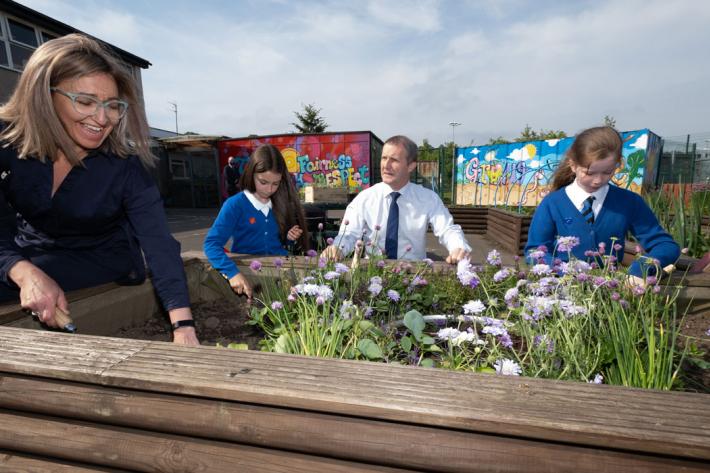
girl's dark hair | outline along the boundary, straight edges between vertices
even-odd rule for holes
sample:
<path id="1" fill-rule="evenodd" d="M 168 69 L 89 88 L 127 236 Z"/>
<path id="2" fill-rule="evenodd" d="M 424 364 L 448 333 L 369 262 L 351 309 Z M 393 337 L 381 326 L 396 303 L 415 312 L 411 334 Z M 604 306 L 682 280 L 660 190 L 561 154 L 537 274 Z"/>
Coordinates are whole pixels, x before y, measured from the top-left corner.
<path id="1" fill-rule="evenodd" d="M 588 128 L 578 134 L 573 143 L 566 153 L 565 157 L 553 174 L 552 179 L 551 190 L 555 191 L 572 183 L 575 179 L 575 174 L 571 168 L 572 164 L 583 167 L 588 167 L 594 162 L 605 159 L 612 155 L 616 156 L 617 162 L 621 162 L 623 142 L 619 133 L 613 128 L 609 126 Z"/>
<path id="2" fill-rule="evenodd" d="M 286 243 L 288 230 L 298 224 L 303 231 L 298 243 L 303 250 L 307 250 L 309 241 L 308 230 L 303 209 L 291 175 L 288 170 L 284 159 L 278 148 L 270 144 L 265 144 L 256 148 L 245 166 L 244 171 L 240 179 L 240 187 L 254 193 L 256 190 L 255 181 L 255 174 L 270 171 L 281 175 L 281 181 L 277 190 L 271 197 L 272 209 L 280 230 L 280 238 L 282 245 Z"/>

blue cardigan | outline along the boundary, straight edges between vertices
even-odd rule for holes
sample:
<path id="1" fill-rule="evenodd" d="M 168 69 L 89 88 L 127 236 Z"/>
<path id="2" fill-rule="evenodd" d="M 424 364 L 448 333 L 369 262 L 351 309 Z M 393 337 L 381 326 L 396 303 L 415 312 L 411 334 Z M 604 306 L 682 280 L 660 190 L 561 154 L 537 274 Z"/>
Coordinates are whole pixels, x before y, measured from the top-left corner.
<path id="1" fill-rule="evenodd" d="M 239 273 L 237 266 L 225 253 L 224 246 L 230 238 L 232 239 L 231 252 L 238 253 L 268 255 L 286 255 L 287 251 L 282 246 L 279 235 L 279 228 L 271 210 L 267 216 L 255 208 L 243 192 L 239 192 L 225 201 L 215 221 L 207 234 L 203 246 L 206 256 L 214 268 L 229 278 Z"/>
<path id="2" fill-rule="evenodd" d="M 581 243 L 571 251 L 577 259 L 586 260 L 584 253 L 588 250 L 596 250 L 601 242 L 606 243 L 606 254 L 610 253 L 615 242 L 623 246 L 616 256 L 621 260 L 623 256 L 623 247 L 627 233 L 630 232 L 644 249 L 647 256 L 658 259 L 661 267 L 675 263 L 680 254 L 680 247 L 660 225 L 656 217 L 641 197 L 636 193 L 611 185 L 602 207 L 593 224 L 588 224 L 566 194 L 564 187 L 545 197 L 538 207 L 533 217 L 524 254 L 544 244 L 548 249 L 547 262 L 551 263 L 553 250 L 555 249 L 557 237 L 564 236 L 577 236 Z M 640 276 L 654 273 L 653 265 L 648 265 L 637 259 L 629 268 L 629 274 Z M 554 254 L 563 261 L 567 259 L 567 253 Z M 612 236 L 618 239 L 612 241 Z"/>

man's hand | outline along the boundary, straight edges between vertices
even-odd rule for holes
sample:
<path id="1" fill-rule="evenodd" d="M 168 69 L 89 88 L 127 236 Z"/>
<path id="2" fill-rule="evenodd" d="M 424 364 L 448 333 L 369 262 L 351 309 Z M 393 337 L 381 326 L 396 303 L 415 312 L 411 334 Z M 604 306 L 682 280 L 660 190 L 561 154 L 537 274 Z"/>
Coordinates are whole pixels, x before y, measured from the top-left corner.
<path id="1" fill-rule="evenodd" d="M 181 327 L 173 331 L 173 343 L 181 345 L 192 346 L 199 346 L 199 341 L 196 335 L 195 327 L 185 326 L 186 327 Z M 192 314 L 189 307 L 171 309 L 169 312 L 171 323 L 175 323 L 182 320 L 188 320 L 192 319 Z"/>
<path id="2" fill-rule="evenodd" d="M 251 301 L 253 294 L 253 290 L 251 285 L 247 279 L 243 274 L 239 273 L 229 279 L 229 283 L 232 288 L 236 294 L 241 295 L 246 295 L 249 301 Z"/>
<path id="3" fill-rule="evenodd" d="M 321 254 L 321 257 L 325 258 L 330 261 L 340 261 L 343 257 L 342 253 L 340 249 L 333 245 L 329 245 L 331 246 L 326 247 Z"/>
<path id="4" fill-rule="evenodd" d="M 468 256 L 469 252 L 462 248 L 458 248 L 451 250 L 449 254 L 446 259 L 446 262 L 453 265 L 464 259 Z"/>

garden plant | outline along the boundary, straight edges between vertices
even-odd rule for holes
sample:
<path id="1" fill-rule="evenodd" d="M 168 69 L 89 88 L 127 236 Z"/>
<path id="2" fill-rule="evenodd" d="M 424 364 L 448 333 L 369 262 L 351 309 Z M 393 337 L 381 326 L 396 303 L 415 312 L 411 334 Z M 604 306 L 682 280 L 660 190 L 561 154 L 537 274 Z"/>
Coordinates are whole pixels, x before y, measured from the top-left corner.
<path id="1" fill-rule="evenodd" d="M 498 251 L 491 251 L 484 264 L 477 266 L 465 259 L 456 267 L 436 264 L 429 259 L 416 262 L 383 260 L 382 251 L 361 240 L 349 264 L 325 261 L 313 250 L 306 257 L 306 272 L 298 279 L 289 265 L 289 258 L 275 260 L 275 268 L 252 310 L 251 321 L 266 333 L 261 345 L 263 350 L 302 355 L 399 363 L 455 370 L 528 376 L 659 389 L 682 388 L 680 369 L 689 344 L 679 344 L 678 286 L 670 285 L 667 279 L 648 274 L 642 284 L 632 281 L 617 261 L 617 254 L 624 255 L 621 245 L 588 249 L 586 261 L 575 259 L 570 251 L 580 241 L 575 237 L 559 237 L 556 249 L 539 248 L 528 255 L 537 264 L 525 265 L 519 260 L 514 267 L 503 267 Z M 552 267 L 541 261 L 546 251 L 568 255 L 568 263 L 557 259 Z M 253 261 L 252 270 L 265 271 L 259 261 Z"/>

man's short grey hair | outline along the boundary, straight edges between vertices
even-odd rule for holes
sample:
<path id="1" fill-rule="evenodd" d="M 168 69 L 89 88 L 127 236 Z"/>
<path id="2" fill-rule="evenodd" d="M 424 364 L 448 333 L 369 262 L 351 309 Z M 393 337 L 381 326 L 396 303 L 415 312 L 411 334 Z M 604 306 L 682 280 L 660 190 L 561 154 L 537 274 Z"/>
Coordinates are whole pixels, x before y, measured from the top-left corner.
<path id="1" fill-rule="evenodd" d="M 401 146 L 403 147 L 406 153 L 407 157 L 407 162 L 409 163 L 417 161 L 418 155 L 418 148 L 416 144 L 409 138 L 403 135 L 395 135 L 386 140 L 384 144 L 387 145 L 387 144 Z"/>

